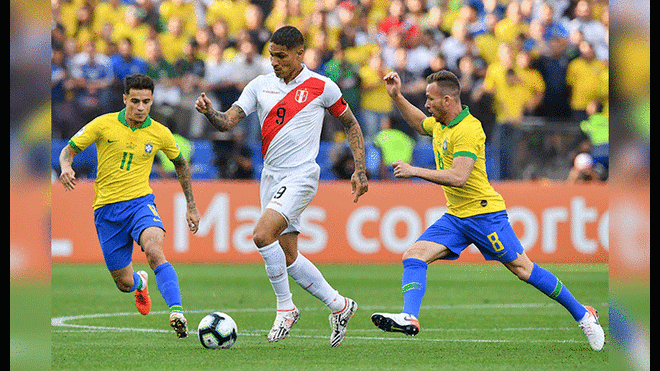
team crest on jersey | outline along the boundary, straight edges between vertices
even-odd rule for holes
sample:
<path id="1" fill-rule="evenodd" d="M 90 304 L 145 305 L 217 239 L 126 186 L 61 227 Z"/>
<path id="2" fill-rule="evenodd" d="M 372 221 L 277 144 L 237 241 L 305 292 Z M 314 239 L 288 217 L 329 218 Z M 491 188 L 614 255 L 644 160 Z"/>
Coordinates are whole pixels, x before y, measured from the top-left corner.
<path id="1" fill-rule="evenodd" d="M 153 144 L 152 144 L 148 142 L 145 145 L 145 153 L 150 154 L 152 152 L 153 148 Z"/>
<path id="2" fill-rule="evenodd" d="M 443 142 L 442 147 L 443 151 L 446 151 L 448 146 L 447 145 L 447 140 L 446 138 Z"/>
<path id="3" fill-rule="evenodd" d="M 307 99 L 308 95 L 308 91 L 305 89 L 301 90 L 297 90 L 294 97 L 295 101 L 301 104 L 305 102 Z"/>

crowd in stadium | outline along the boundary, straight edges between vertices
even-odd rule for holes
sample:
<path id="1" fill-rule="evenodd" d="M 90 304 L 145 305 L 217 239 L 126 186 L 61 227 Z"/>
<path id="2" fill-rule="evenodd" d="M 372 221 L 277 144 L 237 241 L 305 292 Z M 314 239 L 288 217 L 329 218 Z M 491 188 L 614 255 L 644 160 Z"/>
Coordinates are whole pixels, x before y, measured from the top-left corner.
<path id="1" fill-rule="evenodd" d="M 424 111 L 426 75 L 447 68 L 459 77 L 463 92 L 460 99 L 483 124 L 495 163 L 494 179 L 530 179 L 540 176 L 539 168 L 559 166 L 570 181 L 607 179 L 608 69 L 609 47 L 608 0 L 251 0 L 52 0 L 52 135 L 54 140 L 67 140 L 96 115 L 123 109 L 122 90 L 125 75 L 144 72 L 156 81 L 151 117 L 168 126 L 182 143 L 204 140 L 212 142 L 219 171 L 213 176 L 223 178 L 250 177 L 250 144 L 260 141 L 259 123 L 253 114 L 230 133 L 217 133 L 194 108 L 194 100 L 204 90 L 219 110 L 225 111 L 238 97 L 244 86 L 256 76 L 271 72 L 268 50 L 269 35 L 282 25 L 293 25 L 302 31 L 306 39 L 305 66 L 336 81 L 360 124 L 368 145 L 378 148 L 385 166 L 392 151 L 404 151 L 411 161 L 415 147 L 429 141 L 409 128 L 393 106 L 381 78 L 392 69 L 400 73 L 407 98 Z M 321 138 L 332 145 L 331 154 L 335 176 L 341 178 L 346 160 L 341 125 L 328 115 Z M 372 178 L 392 177 L 382 168 Z"/>

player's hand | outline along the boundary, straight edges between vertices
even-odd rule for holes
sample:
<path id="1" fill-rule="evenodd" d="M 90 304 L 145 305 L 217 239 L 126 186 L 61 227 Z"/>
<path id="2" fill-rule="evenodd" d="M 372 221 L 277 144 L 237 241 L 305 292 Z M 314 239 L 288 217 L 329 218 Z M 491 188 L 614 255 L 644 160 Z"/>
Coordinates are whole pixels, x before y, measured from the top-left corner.
<path id="1" fill-rule="evenodd" d="M 59 179 L 60 179 L 60 181 L 63 185 L 66 191 L 73 190 L 75 187 L 76 183 L 75 172 L 73 169 L 69 168 L 67 169 L 63 169 Z"/>
<path id="2" fill-rule="evenodd" d="M 197 98 L 195 106 L 196 110 L 201 113 L 204 114 L 211 112 L 213 108 L 212 109 L 212 104 L 210 100 L 206 95 L 205 93 L 201 93 L 201 95 Z"/>
<path id="3" fill-rule="evenodd" d="M 194 234 L 198 231 L 200 218 L 199 212 L 197 211 L 196 207 L 192 207 L 187 210 L 186 214 L 186 218 L 188 225 L 190 231 Z"/>
<path id="4" fill-rule="evenodd" d="M 357 171 L 352 174 L 351 179 L 352 190 L 351 192 L 354 196 L 353 202 L 356 203 L 361 195 L 365 194 L 368 190 L 367 177 L 365 171 Z"/>
<path id="5" fill-rule="evenodd" d="M 383 78 L 386 84 L 386 89 L 389 96 L 394 97 L 400 94 L 401 88 L 401 80 L 397 72 L 393 71 L 386 74 Z"/>
<path id="6" fill-rule="evenodd" d="M 392 164 L 394 171 L 394 176 L 397 178 L 410 178 L 415 176 L 414 170 L 413 166 L 405 162 L 399 161 L 397 161 L 393 163 Z"/>

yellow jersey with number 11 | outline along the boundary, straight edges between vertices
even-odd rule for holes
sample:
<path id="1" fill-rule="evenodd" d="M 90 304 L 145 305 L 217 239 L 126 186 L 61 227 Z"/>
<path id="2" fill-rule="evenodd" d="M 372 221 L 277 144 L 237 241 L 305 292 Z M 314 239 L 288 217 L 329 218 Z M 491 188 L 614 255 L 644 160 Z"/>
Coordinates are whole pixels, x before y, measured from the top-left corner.
<path id="1" fill-rule="evenodd" d="M 437 170 L 444 170 L 451 169 L 455 157 L 466 156 L 475 160 L 475 165 L 464 187 L 458 187 L 442 186 L 447 202 L 448 214 L 462 218 L 505 210 L 505 202 L 501 195 L 495 191 L 488 181 L 485 162 L 485 141 L 486 137 L 480 121 L 470 114 L 468 107 L 463 105 L 463 111 L 447 125 L 438 122 L 432 117 L 428 117 L 423 121 L 422 126 L 426 134 L 433 137 L 433 147 Z"/>
<path id="2" fill-rule="evenodd" d="M 171 161 L 182 155 L 170 130 L 163 125 L 153 120 L 148 116 L 143 125 L 138 128 L 131 128 L 127 123 L 125 117 L 125 109 L 120 112 L 109 113 L 99 116 L 87 124 L 69 140 L 69 144 L 77 153 L 87 148 L 91 143 L 96 143 L 97 151 L 97 175 L 94 183 L 95 193 L 93 209 L 109 204 L 129 200 L 144 196 L 152 193 L 149 183 L 149 179 L 155 154 L 161 149 Z"/>

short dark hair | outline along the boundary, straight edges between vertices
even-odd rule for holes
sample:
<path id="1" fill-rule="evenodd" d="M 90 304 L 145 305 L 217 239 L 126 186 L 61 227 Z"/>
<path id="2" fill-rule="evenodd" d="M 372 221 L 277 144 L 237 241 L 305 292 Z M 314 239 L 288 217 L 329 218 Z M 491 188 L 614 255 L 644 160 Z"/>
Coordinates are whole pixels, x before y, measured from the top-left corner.
<path id="1" fill-rule="evenodd" d="M 270 41 L 275 44 L 284 46 L 288 49 L 293 49 L 304 45 L 304 37 L 300 31 L 296 27 L 290 26 L 283 26 L 275 31 L 272 36 Z"/>
<path id="2" fill-rule="evenodd" d="M 145 89 L 151 90 L 152 94 L 154 90 L 154 82 L 152 78 L 146 75 L 142 74 L 132 74 L 134 75 L 129 75 L 125 77 L 124 82 L 124 93 L 129 95 L 130 89 L 142 90 Z"/>
<path id="3" fill-rule="evenodd" d="M 426 79 L 427 84 L 437 83 L 440 89 L 443 93 L 452 96 L 455 100 L 460 100 L 460 84 L 457 76 L 450 71 L 446 70 L 441 70 L 436 72 L 429 75 Z"/>

